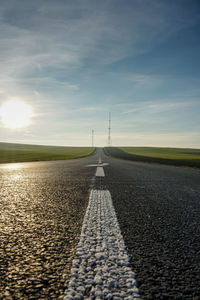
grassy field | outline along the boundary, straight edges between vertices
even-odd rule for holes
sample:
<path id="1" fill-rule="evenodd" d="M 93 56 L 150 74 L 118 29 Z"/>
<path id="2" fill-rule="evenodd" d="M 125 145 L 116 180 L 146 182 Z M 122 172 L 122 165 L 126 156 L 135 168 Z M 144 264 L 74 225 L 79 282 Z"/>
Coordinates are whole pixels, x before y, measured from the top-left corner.
<path id="1" fill-rule="evenodd" d="M 182 148 L 170 148 L 148 147 L 122 147 L 116 148 L 118 147 L 106 147 L 105 150 L 109 155 L 124 159 L 147 162 L 166 164 L 169 164 L 179 166 L 184 166 L 200 168 L 200 149 Z"/>
<path id="2" fill-rule="evenodd" d="M 200 163 L 200 149 L 179 148 L 169 148 L 149 147 L 121 147 L 119 148 L 128 153 L 143 156 L 153 157 L 162 158 L 184 160 L 190 160 L 199 161 Z"/>
<path id="3" fill-rule="evenodd" d="M 22 144 L 4 143 L 0 143 L 0 163 L 20 162 L 37 161 L 57 160 L 78 158 L 90 155 L 96 150 L 92 147 L 70 147 L 48 146 L 34 145 Z"/>

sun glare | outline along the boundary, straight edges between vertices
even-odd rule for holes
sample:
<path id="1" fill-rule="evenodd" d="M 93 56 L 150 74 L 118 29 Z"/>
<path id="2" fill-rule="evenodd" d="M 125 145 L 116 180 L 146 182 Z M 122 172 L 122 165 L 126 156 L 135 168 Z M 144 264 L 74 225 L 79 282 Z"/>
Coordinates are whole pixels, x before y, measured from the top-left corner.
<path id="1" fill-rule="evenodd" d="M 13 101 L 9 101 L 4 104 L 0 109 L 0 114 L 3 124 L 7 127 L 15 129 L 24 127 L 30 124 L 30 118 L 32 114 L 32 110 L 30 106 L 23 102 L 21 101 L 15 100 Z"/>

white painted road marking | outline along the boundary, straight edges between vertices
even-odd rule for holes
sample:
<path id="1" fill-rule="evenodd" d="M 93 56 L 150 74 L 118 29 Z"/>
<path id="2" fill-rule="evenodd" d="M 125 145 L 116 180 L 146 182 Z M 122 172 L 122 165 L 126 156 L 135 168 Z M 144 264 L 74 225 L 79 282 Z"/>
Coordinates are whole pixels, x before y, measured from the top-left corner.
<path id="1" fill-rule="evenodd" d="M 86 165 L 86 167 L 96 167 L 101 166 L 101 167 L 109 165 L 109 163 L 102 163 L 100 164 L 94 164 Z"/>
<path id="2" fill-rule="evenodd" d="M 131 270 L 127 253 L 116 216 L 111 197 L 110 192 L 106 190 L 91 190 L 88 207 L 85 215 L 80 239 L 75 257 L 73 261 L 70 279 L 68 286 L 68 289 L 65 294 L 64 300 L 77 299 L 128 299 L 126 300 L 140 299 L 138 290 L 136 286 L 135 273 Z"/>
<path id="3" fill-rule="evenodd" d="M 98 177 L 105 177 L 105 175 L 103 167 L 97 167 L 96 173 L 95 176 Z"/>

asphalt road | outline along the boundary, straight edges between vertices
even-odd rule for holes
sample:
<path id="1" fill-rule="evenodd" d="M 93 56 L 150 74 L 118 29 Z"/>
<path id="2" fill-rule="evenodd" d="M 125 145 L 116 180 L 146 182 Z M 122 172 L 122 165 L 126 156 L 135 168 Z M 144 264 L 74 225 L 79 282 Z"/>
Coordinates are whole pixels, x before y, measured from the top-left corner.
<path id="1" fill-rule="evenodd" d="M 0 289 L 0 299 L 62 299 L 66 288 L 65 282 L 69 277 L 71 265 L 79 238 L 84 214 L 87 207 L 89 194 L 91 187 L 98 189 L 109 189 L 117 215 L 120 226 L 128 251 L 133 269 L 137 274 L 137 282 L 142 299 L 200 299 L 200 279 L 199 275 L 200 265 L 200 228 L 199 224 L 200 202 L 200 174 L 199 170 L 124 161 L 106 157 L 102 153 L 102 159 L 110 165 L 104 167 L 105 177 L 94 177 L 96 167 L 85 167 L 98 162 L 98 155 L 70 161 L 43 162 L 0 165 L 0 207 L 1 211 L 0 238 L 0 274 L 1 278 Z"/>
<path id="2" fill-rule="evenodd" d="M 0 299 L 62 299 L 66 288 L 65 282 L 69 275 L 72 259 L 74 255 L 81 230 L 82 222 L 87 205 L 91 180 L 95 172 L 95 168 L 86 168 L 85 165 L 98 160 L 94 157 L 65 161 L 24 163 L 1 165 L 0 168 L 0 243 Z"/>
<path id="3" fill-rule="evenodd" d="M 105 179 L 101 180 L 101 185 L 110 190 L 120 226 L 131 260 L 133 269 L 137 275 L 136 279 L 142 299 L 200 299 L 200 171 L 193 169 L 154 164 L 131 162 L 117 159 L 105 158 L 103 159 L 111 164 L 105 168 Z"/>

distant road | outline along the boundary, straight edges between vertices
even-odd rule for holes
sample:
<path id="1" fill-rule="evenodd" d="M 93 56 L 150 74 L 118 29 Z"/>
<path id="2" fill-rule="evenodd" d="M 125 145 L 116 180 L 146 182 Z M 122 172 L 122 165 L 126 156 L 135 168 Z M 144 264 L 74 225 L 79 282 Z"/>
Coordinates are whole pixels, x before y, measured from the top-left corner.
<path id="1" fill-rule="evenodd" d="M 65 283 L 69 278 L 72 260 L 76 254 L 76 247 L 79 240 L 83 219 L 87 206 L 91 189 L 100 190 L 109 190 L 117 216 L 121 231 L 127 247 L 133 271 L 137 274 L 136 280 L 142 299 L 199 299 L 200 293 L 199 271 L 200 267 L 200 228 L 199 224 L 200 202 L 200 171 L 191 169 L 124 161 L 106 157 L 101 153 L 101 159 L 103 164 L 97 172 L 96 164 L 102 165 L 98 154 L 89 157 L 76 160 L 28 163 L 0 165 L 0 207 L 1 211 L 0 238 L 1 242 L 0 251 L 0 262 L 1 280 L 0 299 L 62 299 L 67 286 Z M 105 173 L 105 177 L 97 176 Z"/>

